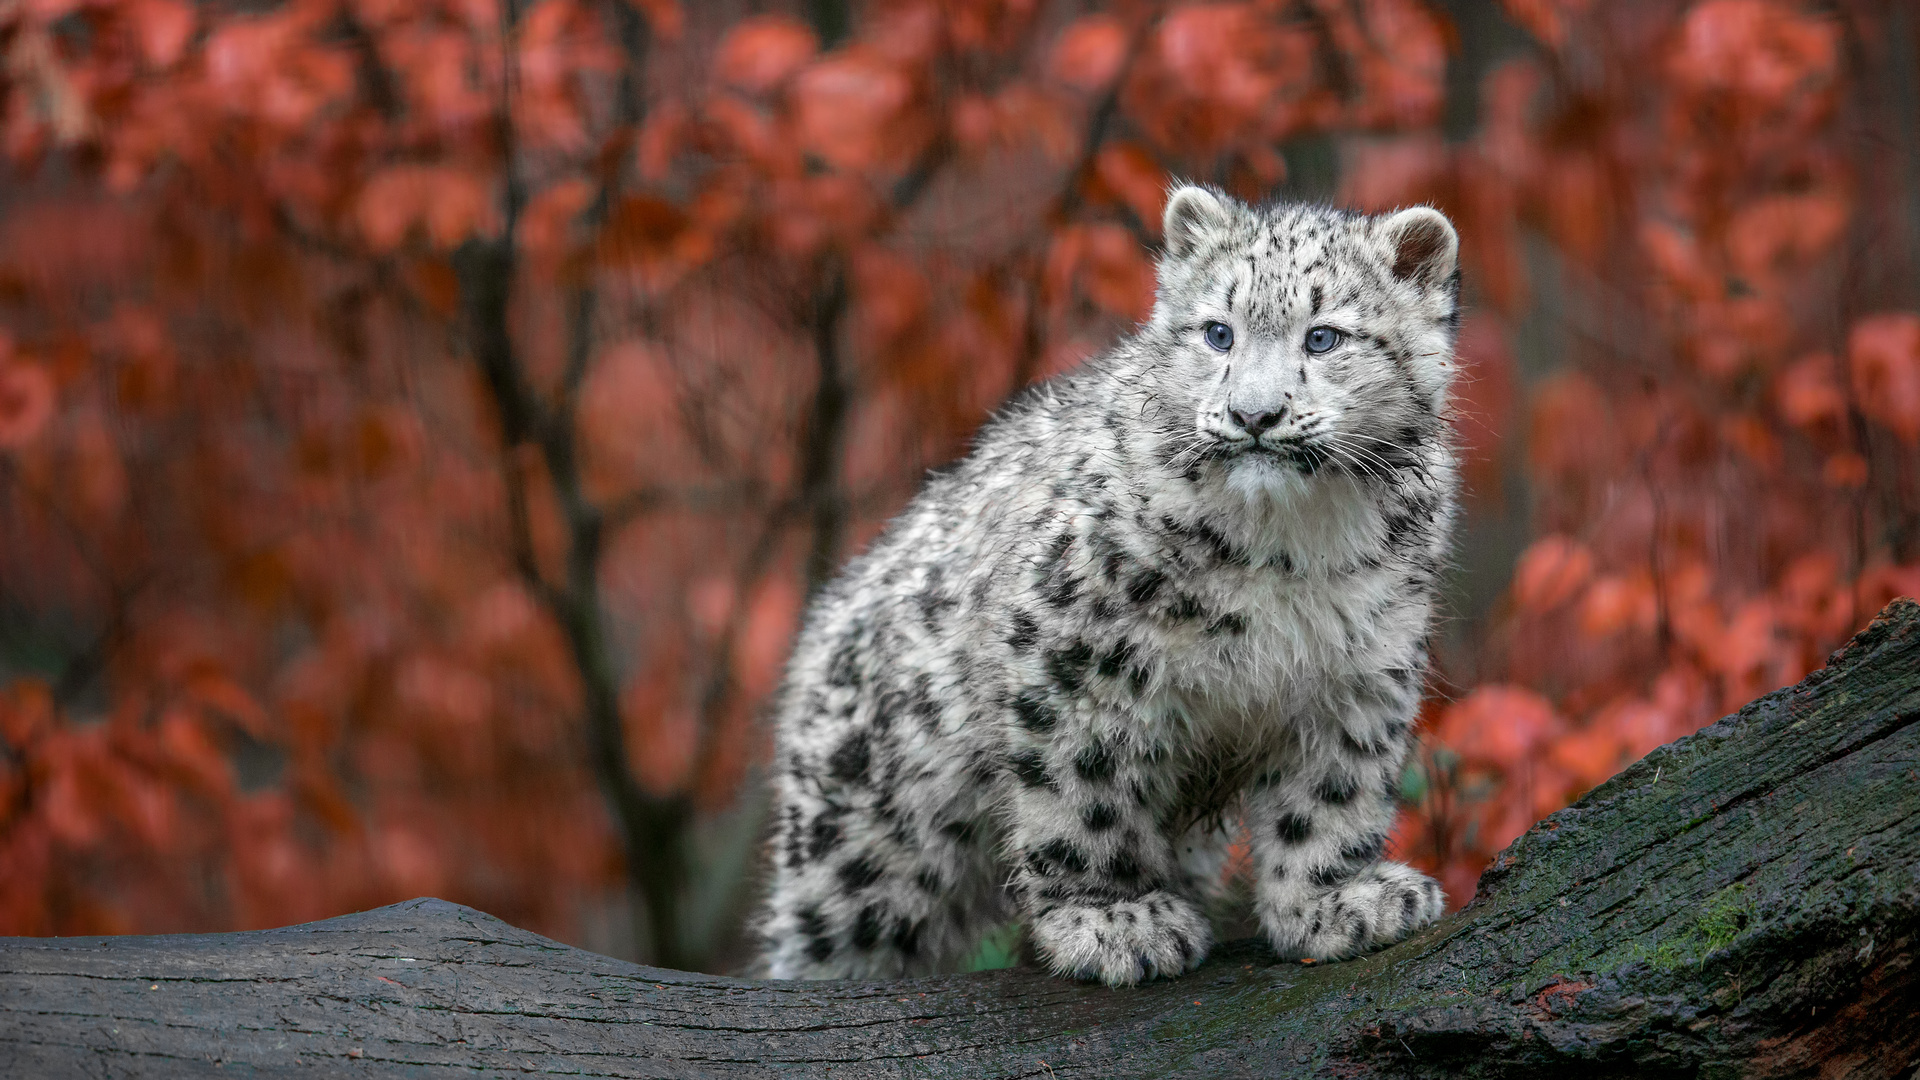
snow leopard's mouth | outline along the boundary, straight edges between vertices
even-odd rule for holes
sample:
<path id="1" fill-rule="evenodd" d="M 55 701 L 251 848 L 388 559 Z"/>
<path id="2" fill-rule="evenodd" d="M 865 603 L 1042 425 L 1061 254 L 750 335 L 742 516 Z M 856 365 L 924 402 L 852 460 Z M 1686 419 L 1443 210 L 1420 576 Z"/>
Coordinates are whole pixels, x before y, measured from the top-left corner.
<path id="1" fill-rule="evenodd" d="M 1268 461 L 1289 466 L 1307 475 L 1312 475 L 1321 469 L 1331 458 L 1326 450 L 1313 441 L 1297 438 L 1255 441 L 1236 448 L 1236 456 Z"/>

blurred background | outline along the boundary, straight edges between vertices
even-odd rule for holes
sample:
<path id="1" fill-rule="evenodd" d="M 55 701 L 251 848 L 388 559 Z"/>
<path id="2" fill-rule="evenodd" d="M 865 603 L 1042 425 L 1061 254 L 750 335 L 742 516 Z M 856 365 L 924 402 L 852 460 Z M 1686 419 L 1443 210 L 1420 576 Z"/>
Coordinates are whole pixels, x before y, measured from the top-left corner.
<path id="1" fill-rule="evenodd" d="M 758 885 L 769 740 L 762 712 L 805 600 L 1009 394 L 1102 348 L 1148 312 L 1161 203 L 1171 176 L 1209 181 L 1249 199 L 1320 199 L 1372 210 L 1430 201 L 1461 227 L 1466 302 L 1458 415 L 1470 482 L 1419 756 L 1406 772 L 1396 851 L 1440 876 L 1459 905 L 1493 851 L 1648 750 L 1802 676 L 1892 597 L 1920 589 L 1920 17 L 1896 0 L 1282 0 L 1162 4 L 1011 0 L 0 0 L 0 935 L 204 931 L 279 926 L 432 893 L 585 947 L 695 970 L 738 966 Z"/>

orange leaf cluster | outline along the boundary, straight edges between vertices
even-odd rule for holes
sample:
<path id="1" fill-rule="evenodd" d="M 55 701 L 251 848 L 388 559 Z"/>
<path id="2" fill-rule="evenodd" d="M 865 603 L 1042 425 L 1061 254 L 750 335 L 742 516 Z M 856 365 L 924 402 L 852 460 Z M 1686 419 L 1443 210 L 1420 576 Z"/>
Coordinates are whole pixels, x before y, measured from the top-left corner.
<path id="1" fill-rule="evenodd" d="M 1469 279 L 1519 327 L 1532 304 L 1518 268 L 1544 265 L 1560 278 L 1561 354 L 1527 389 L 1523 465 L 1543 534 L 1517 555 L 1508 592 L 1461 668 L 1480 688 L 1436 710 L 1421 812 L 1400 837 L 1401 848 L 1454 875 L 1457 884 L 1534 817 L 1578 795 L 1646 751 L 1807 672 L 1892 596 L 1920 589 L 1920 477 L 1912 457 L 1920 418 L 1920 315 L 1890 308 L 1908 299 L 1897 291 L 1860 290 L 1854 278 L 1872 208 L 1862 203 L 1885 167 L 1846 132 L 1887 121 L 1840 69 L 1843 33 L 1872 37 L 1879 15 L 1847 7 L 1845 19 L 1784 0 L 1706 0 L 1696 4 L 1616 5 L 1514 0 L 1507 9 L 1536 35 L 1545 60 L 1515 59 L 1487 79 L 1481 132 L 1460 145 L 1405 140 L 1371 148 L 1355 195 L 1373 204 L 1434 198 L 1461 219 Z M 1519 250 L 1527 236 L 1546 240 L 1547 252 Z"/>

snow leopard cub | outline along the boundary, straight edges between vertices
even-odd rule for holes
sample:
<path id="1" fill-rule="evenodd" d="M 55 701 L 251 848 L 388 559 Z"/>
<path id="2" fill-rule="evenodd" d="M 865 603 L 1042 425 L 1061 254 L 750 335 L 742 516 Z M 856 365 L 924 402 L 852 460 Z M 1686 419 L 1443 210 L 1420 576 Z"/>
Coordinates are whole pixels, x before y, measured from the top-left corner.
<path id="1" fill-rule="evenodd" d="M 1281 956 L 1338 959 L 1398 940 L 1440 916 L 1444 899 L 1434 880 L 1381 856 L 1426 668 L 1425 640 L 1456 494 L 1447 403 L 1457 306 L 1457 234 L 1442 214 L 1422 206 L 1375 218 L 1304 204 L 1251 208 L 1213 190 L 1187 185 L 1170 196 L 1152 320 L 1110 351 L 1028 393 L 982 430 L 970 456 L 938 475 L 810 609 L 778 700 L 776 875 L 762 925 L 767 973 L 778 978 L 887 977 L 950 966 L 990 928 L 1018 914 L 1039 957 L 1059 973 L 1121 985 L 1192 970 L 1212 944 L 1201 901 L 1220 878 L 1228 820 L 1251 828 L 1257 917 Z"/>

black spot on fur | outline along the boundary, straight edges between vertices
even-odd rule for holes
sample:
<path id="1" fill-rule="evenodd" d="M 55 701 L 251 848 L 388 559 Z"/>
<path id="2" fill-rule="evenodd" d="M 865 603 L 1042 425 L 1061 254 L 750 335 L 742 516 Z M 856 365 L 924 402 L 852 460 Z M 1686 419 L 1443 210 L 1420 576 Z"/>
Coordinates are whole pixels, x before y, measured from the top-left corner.
<path id="1" fill-rule="evenodd" d="M 907 695 L 908 710 L 918 719 L 923 730 L 930 732 L 937 731 L 942 714 L 941 708 L 932 691 L 930 678 L 923 674 L 916 677 Z"/>
<path id="2" fill-rule="evenodd" d="M 837 821 L 827 814 L 823 814 L 814 820 L 810 828 L 807 843 L 807 854 L 809 859 L 816 861 L 833 851 L 842 840 L 841 829 Z"/>
<path id="3" fill-rule="evenodd" d="M 828 759 L 828 772 L 832 778 L 846 784 L 863 783 L 867 782 L 871 756 L 870 734 L 865 731 L 857 731 L 844 740 Z"/>
<path id="4" fill-rule="evenodd" d="M 1297 845 L 1306 841 L 1312 834 L 1312 820 L 1307 816 L 1289 813 L 1281 815 L 1276 823 L 1276 837 L 1285 843 Z"/>
<path id="5" fill-rule="evenodd" d="M 1144 871 L 1134 853 L 1129 850 L 1122 850 L 1113 857 L 1107 869 L 1107 876 L 1117 884 L 1130 885 L 1137 884 L 1143 876 Z"/>
<path id="6" fill-rule="evenodd" d="M 827 960 L 833 954 L 833 945 L 828 935 L 827 924 L 816 908 L 808 907 L 797 912 L 797 918 L 802 932 L 809 940 L 807 950 L 808 956 L 817 962 Z"/>
<path id="7" fill-rule="evenodd" d="M 1247 565 L 1249 561 L 1246 554 L 1233 545 L 1227 538 L 1204 520 L 1192 526 L 1192 534 L 1207 546 L 1216 559 L 1231 565 Z"/>
<path id="8" fill-rule="evenodd" d="M 1046 602 L 1051 606 L 1058 609 L 1070 606 L 1078 596 L 1081 583 L 1078 578 L 1070 575 L 1062 575 L 1045 589 L 1043 596 Z"/>
<path id="9" fill-rule="evenodd" d="M 804 864 L 802 812 L 798 806 L 788 805 L 783 812 L 783 832 L 786 863 L 790 868 L 797 868 Z"/>
<path id="10" fill-rule="evenodd" d="M 857 948 L 869 949 L 878 941 L 882 928 L 879 908 L 875 905 L 868 905 L 862 909 L 857 917 L 851 940 Z"/>
<path id="11" fill-rule="evenodd" d="M 1041 846 L 1034 854 L 1047 862 L 1073 873 L 1084 873 L 1089 868 L 1086 854 L 1077 846 L 1065 839 L 1057 838 Z"/>
<path id="12" fill-rule="evenodd" d="M 915 874 L 915 884 L 921 889 L 929 894 L 938 895 L 943 891 L 943 884 L 938 874 L 931 869 L 922 869 Z"/>
<path id="13" fill-rule="evenodd" d="M 1343 865 L 1316 867 L 1309 876 L 1316 887 L 1326 888 L 1341 884 L 1353 877 L 1354 870 L 1350 867 Z"/>
<path id="14" fill-rule="evenodd" d="M 1370 836 L 1356 840 L 1342 847 L 1340 857 L 1347 862 L 1364 865 L 1379 860 L 1387 838 L 1384 833 L 1377 833 Z"/>
<path id="15" fill-rule="evenodd" d="M 1111 829 L 1118 821 L 1118 811 L 1108 803 L 1094 803 L 1082 808 L 1080 816 L 1083 826 L 1094 833 Z"/>
<path id="16" fill-rule="evenodd" d="M 1158 570 L 1148 569 L 1133 579 L 1127 590 L 1128 599 L 1137 605 L 1149 602 L 1158 592 L 1165 581 L 1165 575 Z"/>
<path id="17" fill-rule="evenodd" d="M 1083 641 L 1078 641 L 1068 648 L 1048 651 L 1046 658 L 1046 666 L 1048 673 L 1062 690 L 1069 694 L 1077 693 L 1083 686 L 1085 673 L 1093 658 L 1092 646 Z"/>
<path id="18" fill-rule="evenodd" d="M 907 710 L 907 695 L 896 689 L 889 687 L 883 687 L 874 699 L 874 708 L 870 718 L 874 733 L 883 735 L 891 730 L 893 720 Z"/>
<path id="19" fill-rule="evenodd" d="M 1206 628 L 1206 632 L 1210 635 L 1230 634 L 1236 636 L 1244 635 L 1248 627 L 1246 618 L 1238 613 L 1229 612 L 1221 615 L 1212 621 Z"/>
<path id="20" fill-rule="evenodd" d="M 1009 646 L 1016 652 L 1025 652 L 1034 646 L 1039 630 L 1037 623 L 1030 615 L 1024 612 L 1016 612 L 1012 618 L 1013 628 L 1007 639 Z"/>
<path id="21" fill-rule="evenodd" d="M 944 615 L 957 606 L 959 601 L 934 587 L 930 586 L 915 596 L 915 601 L 921 613 L 923 624 L 930 630 L 938 630 L 943 624 Z"/>
<path id="22" fill-rule="evenodd" d="M 1048 552 L 1048 563 L 1057 564 L 1063 560 L 1070 549 L 1074 539 L 1072 533 L 1063 531 L 1055 536 L 1049 543 Z M 1057 492 L 1061 497 L 1065 497 L 1066 492 Z"/>
<path id="23" fill-rule="evenodd" d="M 1036 691 L 1030 690 L 1022 693 L 1014 699 L 1012 706 L 1019 722 L 1027 730 L 1042 734 L 1051 732 L 1056 726 L 1058 719 L 1057 713 Z"/>
<path id="24" fill-rule="evenodd" d="M 853 859 L 844 864 L 837 870 L 836 875 L 842 886 L 849 891 L 856 891 L 871 885 L 881 877 L 882 870 L 862 856 Z"/>
<path id="25" fill-rule="evenodd" d="M 918 948 L 918 940 L 924 926 L 924 921 L 911 921 L 901 918 L 896 921 L 892 936 L 893 947 L 903 955 L 909 957 L 916 955 Z"/>
<path id="26" fill-rule="evenodd" d="M 1132 641 L 1122 638 L 1098 660 L 1097 672 L 1103 677 L 1112 678 L 1118 677 L 1135 656 L 1137 647 Z"/>
<path id="27" fill-rule="evenodd" d="M 1104 783 L 1113 777 L 1116 765 L 1113 755 L 1109 747 L 1103 741 L 1097 740 L 1078 751 L 1074 759 L 1074 767 L 1076 772 L 1082 779 L 1091 783 Z"/>
<path id="28" fill-rule="evenodd" d="M 1360 785 L 1353 777 L 1342 772 L 1332 772 L 1322 779 L 1316 793 L 1321 800 L 1331 805 L 1342 806 L 1351 801 L 1358 792 Z"/>
<path id="29" fill-rule="evenodd" d="M 861 683 L 858 668 L 859 649 L 854 641 L 847 641 L 841 645 L 830 660 L 827 675 L 827 681 L 830 685 L 838 687 L 858 687 Z"/>
<path id="30" fill-rule="evenodd" d="M 1041 753 L 1033 748 L 1012 753 L 1009 757 L 1009 766 L 1022 783 L 1030 787 L 1052 787 L 1056 784 L 1046 767 Z"/>
<path id="31" fill-rule="evenodd" d="M 962 819 L 950 821 L 941 827 L 941 832 L 954 840 L 958 844 L 967 845 L 972 843 L 977 836 L 978 826 L 976 822 Z"/>
<path id="32" fill-rule="evenodd" d="M 1170 618 L 1178 620 L 1188 620 L 1205 618 L 1207 613 L 1198 598 L 1190 594 L 1183 594 L 1177 597 L 1173 605 L 1168 609 L 1167 613 Z"/>

